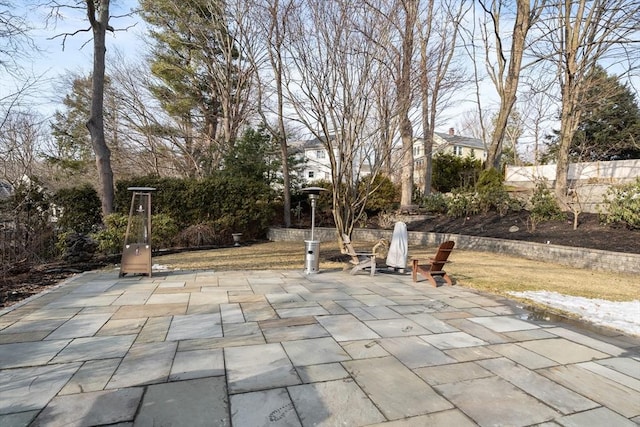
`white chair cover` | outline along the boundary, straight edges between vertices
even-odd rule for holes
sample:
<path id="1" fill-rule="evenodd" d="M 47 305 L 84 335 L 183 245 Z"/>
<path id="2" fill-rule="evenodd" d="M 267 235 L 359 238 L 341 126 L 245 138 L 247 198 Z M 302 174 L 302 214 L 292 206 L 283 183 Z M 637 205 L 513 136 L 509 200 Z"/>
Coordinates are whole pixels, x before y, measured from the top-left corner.
<path id="1" fill-rule="evenodd" d="M 407 265 L 408 249 L 408 237 L 406 224 L 403 222 L 396 222 L 395 224 L 386 262 L 387 266 L 400 269 L 404 269 Z"/>

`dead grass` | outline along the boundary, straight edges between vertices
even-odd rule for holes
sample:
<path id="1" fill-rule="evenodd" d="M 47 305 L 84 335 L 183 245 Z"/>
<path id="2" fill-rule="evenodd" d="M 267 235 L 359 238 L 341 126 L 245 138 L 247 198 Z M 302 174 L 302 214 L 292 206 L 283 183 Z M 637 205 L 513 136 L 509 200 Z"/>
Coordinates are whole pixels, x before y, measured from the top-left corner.
<path id="1" fill-rule="evenodd" d="M 640 292 L 640 281 L 636 275 L 595 271 L 568 267 L 557 264 L 535 261 L 498 254 L 460 250 L 455 249 L 451 256 L 447 270 L 457 283 L 467 287 L 502 295 L 506 295 L 510 292 L 545 290 L 558 292 L 567 295 L 604 299 L 612 301 L 629 301 L 637 299 Z M 300 242 L 268 242 L 235 248 L 225 248 L 203 251 L 181 253 L 154 257 L 154 264 L 164 265 L 170 268 L 190 269 L 239 270 L 263 270 L 304 269 L 304 245 Z M 336 244 L 322 242 L 320 252 L 320 270 L 344 269 L 347 258 L 341 256 Z M 419 247 L 409 247 L 409 257 L 427 258 L 435 254 L 435 248 Z M 359 249 L 370 250 L 371 245 L 362 245 Z"/>

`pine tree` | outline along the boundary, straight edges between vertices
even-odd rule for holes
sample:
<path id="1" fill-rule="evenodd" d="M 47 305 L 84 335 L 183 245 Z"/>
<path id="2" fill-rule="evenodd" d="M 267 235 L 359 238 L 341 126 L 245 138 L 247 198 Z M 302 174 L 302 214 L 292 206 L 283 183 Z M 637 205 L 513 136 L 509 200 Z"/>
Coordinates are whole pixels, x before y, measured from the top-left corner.
<path id="1" fill-rule="evenodd" d="M 587 78 L 592 79 L 593 83 L 585 95 L 582 103 L 583 113 L 576 132 L 572 141 L 569 153 L 571 161 L 603 161 L 640 158 L 640 108 L 631 89 L 615 75 L 608 75 L 602 67 L 597 67 Z M 548 138 L 548 151 L 543 157 L 543 162 L 554 160 L 557 152 L 559 132 L 555 131 Z"/>
<path id="2" fill-rule="evenodd" d="M 231 128 L 235 122 L 230 115 L 229 102 L 233 101 L 233 94 L 239 92 L 236 81 L 238 52 L 230 35 L 225 21 L 224 0 L 141 0 L 142 17 L 150 26 L 150 34 L 153 44 L 152 56 L 150 60 L 151 73 L 159 79 L 150 87 L 152 92 L 164 109 L 175 121 L 169 132 L 181 135 L 185 154 L 193 159 L 193 170 L 186 172 L 191 175 L 203 175 L 219 167 L 221 160 L 235 140 L 235 129 Z"/>
<path id="3" fill-rule="evenodd" d="M 587 92 L 586 101 L 587 107 L 572 142 L 571 152 L 572 156 L 592 161 L 640 158 L 640 109 L 632 91 L 614 75 L 609 76 L 603 68 L 597 67 L 592 74 L 591 78 L 598 82 Z"/>

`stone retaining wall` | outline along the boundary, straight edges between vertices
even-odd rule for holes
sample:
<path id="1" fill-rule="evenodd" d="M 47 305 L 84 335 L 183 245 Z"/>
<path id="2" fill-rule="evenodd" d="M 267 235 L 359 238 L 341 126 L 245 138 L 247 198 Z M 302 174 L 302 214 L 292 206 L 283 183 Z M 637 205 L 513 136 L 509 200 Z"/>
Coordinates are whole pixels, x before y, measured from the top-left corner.
<path id="1" fill-rule="evenodd" d="M 573 267 L 634 274 L 640 272 L 640 254 L 630 254 L 582 248 L 576 248 L 558 245 L 534 243 L 511 240 L 452 234 L 421 232 L 409 231 L 408 236 L 409 245 L 436 246 L 447 240 L 452 240 L 456 242 L 456 247 L 460 249 L 491 252 L 512 255 L 534 260 L 552 262 Z M 268 233 L 269 241 L 302 241 L 310 238 L 310 230 L 277 228 L 271 228 Z M 381 238 L 391 239 L 392 230 L 361 229 L 355 229 L 351 237 L 354 242 L 374 242 Z M 336 241 L 336 232 L 334 228 L 314 228 L 314 239 L 325 242 Z"/>

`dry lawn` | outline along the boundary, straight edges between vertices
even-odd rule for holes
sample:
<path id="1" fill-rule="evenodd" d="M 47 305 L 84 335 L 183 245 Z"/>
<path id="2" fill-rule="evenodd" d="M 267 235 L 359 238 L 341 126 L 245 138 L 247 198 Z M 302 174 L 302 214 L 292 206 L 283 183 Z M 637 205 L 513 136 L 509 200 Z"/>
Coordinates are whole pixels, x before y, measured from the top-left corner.
<path id="1" fill-rule="evenodd" d="M 637 299 L 640 294 L 640 279 L 637 275 L 603 272 L 568 267 L 557 264 L 541 262 L 503 255 L 454 249 L 451 255 L 447 270 L 457 284 L 467 287 L 502 295 L 506 295 L 509 291 L 542 290 L 554 291 L 567 295 L 604 299 L 612 301 L 629 301 Z M 154 263 L 172 268 L 188 269 L 241 270 L 245 269 L 258 270 L 304 269 L 304 246 L 302 242 L 267 242 L 247 246 L 181 253 L 154 257 Z M 322 242 L 320 250 L 320 270 L 344 269 L 347 257 L 341 256 L 336 244 Z M 436 247 L 409 247 L 409 258 L 427 258 L 434 255 Z M 356 245 L 356 249 L 370 250 L 372 245 Z"/>

